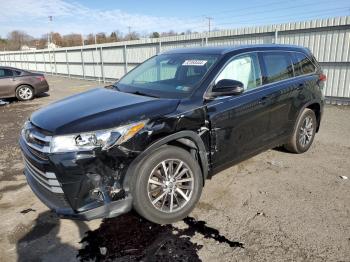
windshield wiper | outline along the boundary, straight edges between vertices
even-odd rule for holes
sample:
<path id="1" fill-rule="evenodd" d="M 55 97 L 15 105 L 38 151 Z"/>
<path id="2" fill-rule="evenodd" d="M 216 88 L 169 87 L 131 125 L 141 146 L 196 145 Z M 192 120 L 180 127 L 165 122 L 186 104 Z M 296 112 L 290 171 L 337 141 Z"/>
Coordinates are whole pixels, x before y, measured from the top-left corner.
<path id="1" fill-rule="evenodd" d="M 134 91 L 136 92 L 130 92 L 133 94 L 144 96 L 152 97 L 156 98 L 160 98 L 157 96 L 156 96 L 144 93 L 139 91 Z"/>
<path id="2" fill-rule="evenodd" d="M 118 88 L 117 84 L 112 84 L 112 87 L 118 91 L 122 91 Z"/>
<path id="3" fill-rule="evenodd" d="M 116 84 L 110 84 L 112 85 L 108 85 L 103 88 L 112 89 L 114 89 L 118 91 L 120 91 L 120 90 L 117 86 Z"/>

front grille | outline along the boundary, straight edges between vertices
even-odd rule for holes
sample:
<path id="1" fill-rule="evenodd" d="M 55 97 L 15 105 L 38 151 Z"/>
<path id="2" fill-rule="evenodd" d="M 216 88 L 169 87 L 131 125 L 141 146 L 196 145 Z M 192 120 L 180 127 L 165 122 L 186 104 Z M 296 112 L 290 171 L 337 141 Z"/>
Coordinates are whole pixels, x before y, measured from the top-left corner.
<path id="1" fill-rule="evenodd" d="M 48 190 L 32 176 L 31 175 L 27 175 L 27 179 L 30 186 L 34 192 L 39 198 L 42 202 L 50 208 L 56 210 L 56 212 L 63 209 L 71 209 L 71 208 L 64 194 L 60 193 L 54 193 L 50 190 Z M 28 172 L 25 173 L 28 174 Z"/>
<path id="2" fill-rule="evenodd" d="M 59 182 L 54 172 L 45 172 L 41 170 L 32 164 L 28 159 L 24 157 L 25 163 L 25 167 L 28 175 L 29 175 L 36 180 L 36 182 L 40 184 L 41 186 L 54 193 L 63 194 L 63 191 Z"/>
<path id="3" fill-rule="evenodd" d="M 22 132 L 22 135 L 26 143 L 34 155 L 42 159 L 47 160 L 47 155 L 50 151 L 50 143 L 52 139 L 52 136 L 47 135 L 47 134 L 38 128 L 33 125 L 29 122 L 27 122 L 25 127 Z"/>
<path id="4" fill-rule="evenodd" d="M 43 160 L 47 161 L 49 159 L 47 155 L 47 154 L 41 152 L 35 149 L 28 146 L 28 150 L 34 155 L 40 159 Z"/>

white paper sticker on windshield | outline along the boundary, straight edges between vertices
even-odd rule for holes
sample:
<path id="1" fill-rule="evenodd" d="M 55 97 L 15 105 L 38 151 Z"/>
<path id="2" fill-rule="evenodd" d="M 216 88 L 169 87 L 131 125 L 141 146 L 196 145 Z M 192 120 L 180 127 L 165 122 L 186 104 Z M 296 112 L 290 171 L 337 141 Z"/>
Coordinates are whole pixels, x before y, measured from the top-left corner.
<path id="1" fill-rule="evenodd" d="M 207 60 L 185 60 L 182 65 L 185 66 L 204 66 L 207 62 Z"/>

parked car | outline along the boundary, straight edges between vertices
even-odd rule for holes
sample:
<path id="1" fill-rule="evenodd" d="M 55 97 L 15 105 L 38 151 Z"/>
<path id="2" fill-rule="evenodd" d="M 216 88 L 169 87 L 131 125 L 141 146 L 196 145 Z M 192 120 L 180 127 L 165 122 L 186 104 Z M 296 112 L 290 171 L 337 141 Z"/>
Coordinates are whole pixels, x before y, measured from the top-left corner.
<path id="1" fill-rule="evenodd" d="M 10 67 L 6 67 L 0 66 L 0 98 L 4 98 L 15 97 L 20 100 L 24 101 L 33 99 L 36 95 L 49 91 L 49 86 L 43 74 L 30 72 L 25 70 Z"/>
<path id="2" fill-rule="evenodd" d="M 320 126 L 324 101 L 322 90 L 326 78 L 315 58 L 308 49 L 296 46 L 274 45 L 252 45 L 254 46 L 180 49 L 165 52 L 151 58 L 131 71 L 112 86 L 88 91 L 52 104 L 32 114 L 24 126 L 20 140 L 25 162 L 25 175 L 32 190 L 47 206 L 63 217 L 87 220 L 104 217 L 113 217 L 129 211 L 133 208 L 142 216 L 151 221 L 162 224 L 178 221 L 188 215 L 197 203 L 206 180 L 225 168 L 268 149 L 283 145 L 292 153 L 303 153 L 309 149 Z"/>

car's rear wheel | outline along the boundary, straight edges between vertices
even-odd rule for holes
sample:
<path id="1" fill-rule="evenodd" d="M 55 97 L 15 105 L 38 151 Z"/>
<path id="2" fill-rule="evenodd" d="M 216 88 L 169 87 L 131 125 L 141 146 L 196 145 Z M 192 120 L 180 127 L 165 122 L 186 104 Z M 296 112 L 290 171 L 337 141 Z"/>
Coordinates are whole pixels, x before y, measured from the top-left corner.
<path id="1" fill-rule="evenodd" d="M 186 150 L 173 146 L 165 146 L 154 152 L 143 160 L 141 165 L 138 169 L 139 173 L 135 174 L 133 178 L 131 187 L 135 210 L 146 219 L 159 224 L 167 224 L 175 222 L 184 218 L 191 212 L 200 197 L 203 184 L 203 180 L 201 170 L 196 160 Z"/>
<path id="2" fill-rule="evenodd" d="M 18 100 L 25 101 L 33 99 L 34 95 L 34 91 L 32 87 L 27 85 L 20 85 L 16 90 L 16 96 Z"/>
<path id="3" fill-rule="evenodd" d="M 297 125 L 292 136 L 291 136 L 290 140 L 284 147 L 289 151 L 295 153 L 301 153 L 305 152 L 309 149 L 313 142 L 316 131 L 317 125 L 317 120 L 314 111 L 310 109 L 305 109 L 301 115 L 298 120 Z"/>

